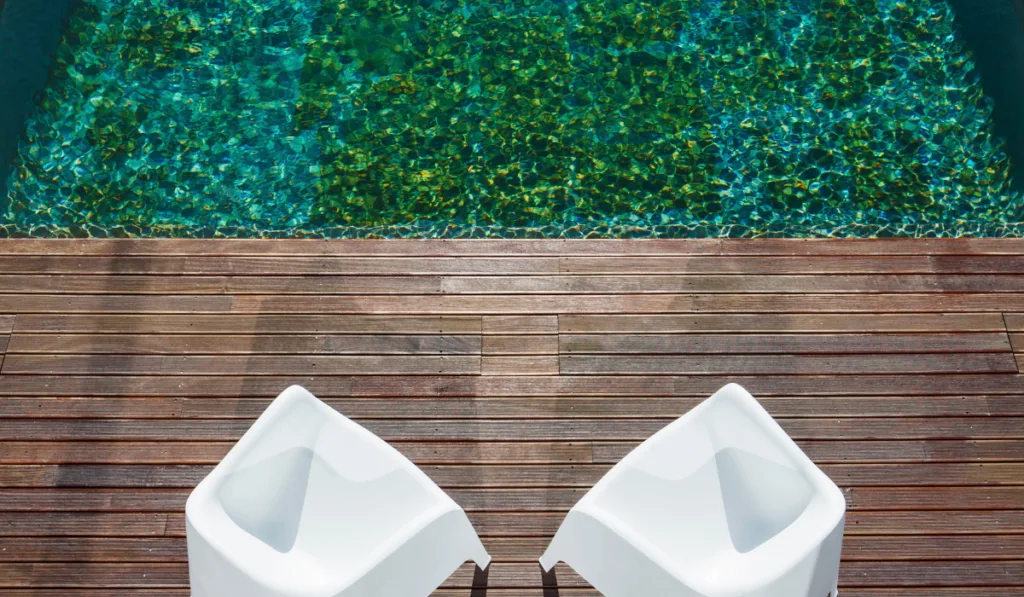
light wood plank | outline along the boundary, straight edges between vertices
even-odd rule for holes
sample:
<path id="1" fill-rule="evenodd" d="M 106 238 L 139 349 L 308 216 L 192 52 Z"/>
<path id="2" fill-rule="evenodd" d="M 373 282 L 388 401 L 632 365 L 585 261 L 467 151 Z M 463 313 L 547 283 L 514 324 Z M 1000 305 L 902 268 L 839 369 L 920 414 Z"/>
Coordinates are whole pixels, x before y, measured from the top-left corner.
<path id="1" fill-rule="evenodd" d="M 499 336 L 491 335 L 483 336 L 482 345 L 482 353 L 487 356 L 500 355 L 557 355 L 559 351 L 559 335 L 509 335 Z"/>

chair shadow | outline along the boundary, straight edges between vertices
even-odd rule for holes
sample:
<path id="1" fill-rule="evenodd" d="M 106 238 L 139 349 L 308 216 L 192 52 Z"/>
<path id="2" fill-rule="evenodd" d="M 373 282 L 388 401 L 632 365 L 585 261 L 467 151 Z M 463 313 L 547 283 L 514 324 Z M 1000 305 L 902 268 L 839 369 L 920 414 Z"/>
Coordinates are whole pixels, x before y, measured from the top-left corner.
<path id="1" fill-rule="evenodd" d="M 543 590 L 542 595 L 544 597 L 559 597 L 558 583 L 557 581 L 556 572 L 554 568 L 548 572 L 541 571 L 542 586 Z"/>
<path id="2" fill-rule="evenodd" d="M 470 592 L 470 597 L 486 597 L 490 565 L 487 569 L 483 570 L 477 566 L 474 571 L 472 586 L 473 587 Z"/>

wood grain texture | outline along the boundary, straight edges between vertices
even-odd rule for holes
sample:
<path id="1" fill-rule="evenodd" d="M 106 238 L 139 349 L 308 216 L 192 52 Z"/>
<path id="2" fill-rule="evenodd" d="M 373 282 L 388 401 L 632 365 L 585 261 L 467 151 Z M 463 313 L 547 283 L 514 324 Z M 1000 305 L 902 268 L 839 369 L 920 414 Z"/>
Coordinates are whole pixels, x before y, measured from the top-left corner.
<path id="1" fill-rule="evenodd" d="M 188 597 L 183 507 L 189 493 L 284 387 L 297 382 L 387 441 L 425 470 L 465 509 L 496 561 L 485 582 L 491 597 L 600 597 L 565 566 L 544 577 L 534 563 L 568 510 L 613 465 L 648 437 L 730 381 L 746 386 L 809 456 L 841 486 L 848 508 L 840 586 L 843 597 L 1024 597 L 1024 381 L 1016 360 L 1024 358 L 1024 241 L 985 239 L 875 240 L 383 241 L 118 240 L 56 241 L 0 239 L 0 363 L 0 597 Z M 484 579 L 465 565 L 434 594 L 438 597 L 478 597 Z"/>

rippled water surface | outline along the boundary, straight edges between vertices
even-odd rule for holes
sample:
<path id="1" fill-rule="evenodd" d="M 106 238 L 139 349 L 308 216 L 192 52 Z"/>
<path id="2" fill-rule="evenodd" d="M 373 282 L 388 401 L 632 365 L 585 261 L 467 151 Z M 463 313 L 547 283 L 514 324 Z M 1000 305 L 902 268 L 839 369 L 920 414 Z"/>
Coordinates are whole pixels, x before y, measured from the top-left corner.
<path id="1" fill-rule="evenodd" d="M 992 130 L 991 111 L 945 0 L 596 0 L 592 1 L 318 0 L 81 0 L 57 53 L 53 75 L 29 123 L 0 210 L 1 226 L 10 235 L 331 236 L 742 236 L 769 235 L 855 236 L 1018 235 L 1024 230 L 1024 197 L 1010 191 L 1008 159 Z"/>

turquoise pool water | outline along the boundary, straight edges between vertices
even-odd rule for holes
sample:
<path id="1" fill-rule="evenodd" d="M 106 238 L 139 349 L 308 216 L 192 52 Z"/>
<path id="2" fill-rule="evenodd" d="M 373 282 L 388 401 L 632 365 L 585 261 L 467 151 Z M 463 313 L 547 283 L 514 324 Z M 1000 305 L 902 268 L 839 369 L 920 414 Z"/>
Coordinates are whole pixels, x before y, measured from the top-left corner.
<path id="1" fill-rule="evenodd" d="M 8 235 L 71 236 L 145 235 L 154 236 L 897 236 L 1020 235 L 1024 228 L 1024 197 L 1010 188 L 1010 167 L 970 57 L 954 30 L 953 15 L 945 0 L 516 0 L 81 0 L 70 21 L 45 90 L 26 126 L 0 208 L 0 230 Z"/>

